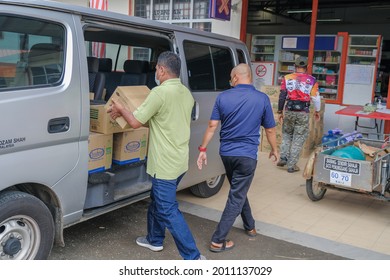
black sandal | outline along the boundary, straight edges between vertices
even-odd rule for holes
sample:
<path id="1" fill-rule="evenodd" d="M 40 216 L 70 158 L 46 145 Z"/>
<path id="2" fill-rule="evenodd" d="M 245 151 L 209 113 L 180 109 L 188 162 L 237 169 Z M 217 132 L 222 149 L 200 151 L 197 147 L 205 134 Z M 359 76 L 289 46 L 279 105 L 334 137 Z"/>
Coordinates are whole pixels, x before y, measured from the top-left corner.
<path id="1" fill-rule="evenodd" d="M 223 243 L 219 243 L 221 244 L 221 246 L 217 246 L 212 243 L 210 244 L 209 249 L 212 252 L 216 252 L 216 253 L 225 251 L 230 250 L 236 245 L 231 241 L 229 240 L 225 240 Z M 227 246 L 227 245 L 230 241 L 232 244 L 233 245 Z M 217 244 L 216 242 L 215 244 Z"/>

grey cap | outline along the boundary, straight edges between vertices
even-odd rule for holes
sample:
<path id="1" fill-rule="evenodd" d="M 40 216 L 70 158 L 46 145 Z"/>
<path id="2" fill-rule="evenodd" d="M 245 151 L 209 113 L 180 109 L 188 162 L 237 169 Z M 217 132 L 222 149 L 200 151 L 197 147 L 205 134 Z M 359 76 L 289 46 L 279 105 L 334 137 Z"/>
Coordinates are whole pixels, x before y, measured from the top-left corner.
<path id="1" fill-rule="evenodd" d="M 308 62 L 306 57 L 301 56 L 299 57 L 295 60 L 295 65 L 298 67 L 306 67 L 308 63 Z"/>

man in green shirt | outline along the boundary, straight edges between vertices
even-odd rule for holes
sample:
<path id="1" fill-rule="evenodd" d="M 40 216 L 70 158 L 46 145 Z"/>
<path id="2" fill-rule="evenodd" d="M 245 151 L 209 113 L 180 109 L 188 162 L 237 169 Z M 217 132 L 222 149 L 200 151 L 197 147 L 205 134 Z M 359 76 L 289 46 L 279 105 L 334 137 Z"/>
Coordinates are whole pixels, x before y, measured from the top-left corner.
<path id="1" fill-rule="evenodd" d="M 177 187 L 188 168 L 191 113 L 194 104 L 194 100 L 189 90 L 181 83 L 179 78 L 181 65 L 180 58 L 172 52 L 164 52 L 159 55 L 156 67 L 156 82 L 158 86 L 153 88 L 143 104 L 132 113 L 119 104 L 114 102 L 109 112 L 113 119 L 122 115 L 133 128 L 138 128 L 148 123 L 150 130 L 147 166 L 147 172 L 152 178 L 151 203 L 148 209 L 147 224 L 148 234 L 144 237 L 138 237 L 136 241 L 139 246 L 145 247 L 153 251 L 162 251 L 166 227 L 171 232 L 181 256 L 185 259 L 205 259 L 200 253 L 184 217 L 178 208 L 178 203 L 176 199 L 176 193 Z"/>

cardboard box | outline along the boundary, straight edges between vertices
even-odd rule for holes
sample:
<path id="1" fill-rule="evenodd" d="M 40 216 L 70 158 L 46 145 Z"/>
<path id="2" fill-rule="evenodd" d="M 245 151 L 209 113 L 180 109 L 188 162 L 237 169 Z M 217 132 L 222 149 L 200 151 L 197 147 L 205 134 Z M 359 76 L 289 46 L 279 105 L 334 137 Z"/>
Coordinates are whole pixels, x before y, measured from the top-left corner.
<path id="1" fill-rule="evenodd" d="M 136 110 L 144 101 L 148 95 L 150 91 L 147 86 L 121 86 L 117 87 L 105 106 L 106 110 L 108 110 L 112 103 L 112 99 L 121 104 L 132 112 Z M 126 121 L 123 117 L 120 117 L 115 120 L 119 125 L 123 129 L 130 128 L 129 124 Z"/>
<path id="2" fill-rule="evenodd" d="M 280 92 L 280 86 L 263 85 L 260 89 L 261 92 L 263 92 L 269 96 L 271 103 L 274 102 L 278 103 Z"/>
<path id="3" fill-rule="evenodd" d="M 88 150 L 89 156 L 88 167 L 89 173 L 101 172 L 111 168 L 112 160 L 113 136 L 112 134 L 108 135 L 109 134 L 103 134 L 91 132 L 88 139 Z"/>
<path id="4" fill-rule="evenodd" d="M 99 104 L 101 105 L 90 105 L 90 131 L 105 134 L 110 134 L 122 132 L 130 130 L 132 130 L 132 128 L 128 128 L 124 129 L 121 128 L 116 121 L 111 120 L 110 115 L 108 114 L 104 104 Z"/>
<path id="5" fill-rule="evenodd" d="M 149 129 L 144 127 L 126 132 L 118 133 L 114 134 L 113 141 L 114 146 L 113 151 L 113 163 L 121 165 L 137 162 L 146 159 L 147 154 L 148 138 Z"/>
<path id="6" fill-rule="evenodd" d="M 325 101 L 321 98 L 321 109 L 320 118 L 321 118 L 319 122 L 315 121 L 314 116 L 314 106 L 312 103 L 310 107 L 309 130 L 309 134 L 303 146 L 301 153 L 301 157 L 305 158 L 309 156 L 316 146 L 320 144 L 322 139 L 323 133 L 323 125 L 325 106 Z M 278 149 L 280 153 L 280 146 L 282 142 L 282 124 L 278 122 L 277 106 L 277 102 L 272 102 L 272 107 L 274 111 L 274 118 L 277 123 L 276 130 L 276 136 Z M 271 151 L 271 147 L 267 140 L 264 129 L 262 127 L 261 134 L 261 138 L 260 151 L 267 152 Z"/>

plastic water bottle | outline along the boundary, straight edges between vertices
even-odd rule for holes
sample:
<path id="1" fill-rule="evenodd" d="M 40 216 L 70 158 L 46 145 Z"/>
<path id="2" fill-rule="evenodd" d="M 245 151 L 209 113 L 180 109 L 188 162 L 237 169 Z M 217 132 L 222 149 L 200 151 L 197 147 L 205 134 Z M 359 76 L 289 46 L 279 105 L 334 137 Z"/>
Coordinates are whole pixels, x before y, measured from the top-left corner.
<path id="1" fill-rule="evenodd" d="M 335 141 L 335 145 L 334 146 L 340 145 L 339 140 L 341 140 L 343 136 L 342 132 L 341 130 L 336 128 L 334 131 L 333 129 L 334 139 L 339 141 Z"/>
<path id="2" fill-rule="evenodd" d="M 339 145 L 342 145 L 346 143 L 351 142 L 355 140 L 363 137 L 361 133 L 357 133 L 357 131 L 353 131 L 355 132 L 345 134 L 341 137 L 339 141 Z"/>
<path id="3" fill-rule="evenodd" d="M 337 146 L 337 142 L 335 136 L 333 132 L 333 130 L 329 130 L 327 135 L 324 135 L 322 138 L 322 143 L 325 144 L 324 147 L 332 147 Z"/>

